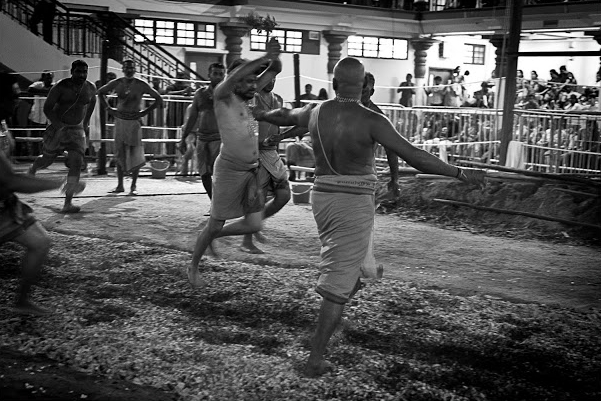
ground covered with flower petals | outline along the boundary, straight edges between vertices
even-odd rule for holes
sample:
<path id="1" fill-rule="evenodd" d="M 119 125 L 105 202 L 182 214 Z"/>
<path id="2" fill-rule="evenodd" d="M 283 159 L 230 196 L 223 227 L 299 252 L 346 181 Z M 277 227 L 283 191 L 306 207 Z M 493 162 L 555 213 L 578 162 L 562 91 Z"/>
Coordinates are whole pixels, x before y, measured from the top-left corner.
<path id="1" fill-rule="evenodd" d="M 303 377 L 302 370 L 320 301 L 314 290 L 316 267 L 305 263 L 268 264 L 209 259 L 206 265 L 207 288 L 198 292 L 190 288 L 180 269 L 190 261 L 190 253 L 172 248 L 50 232 L 54 243 L 36 299 L 57 312 L 45 318 L 20 318 L 7 309 L 0 310 L 0 392 L 9 400 L 230 400 L 406 400 L 410 401 L 463 400 L 593 401 L 601 399 L 601 317 L 597 311 L 582 312 L 558 306 L 518 303 L 480 294 L 465 296 L 394 279 L 367 283 L 347 309 L 341 330 L 334 335 L 326 358 L 335 365 L 335 371 L 315 380 Z M 0 305 L 10 305 L 18 281 L 21 250 L 16 245 L 4 244 L 0 249 Z"/>

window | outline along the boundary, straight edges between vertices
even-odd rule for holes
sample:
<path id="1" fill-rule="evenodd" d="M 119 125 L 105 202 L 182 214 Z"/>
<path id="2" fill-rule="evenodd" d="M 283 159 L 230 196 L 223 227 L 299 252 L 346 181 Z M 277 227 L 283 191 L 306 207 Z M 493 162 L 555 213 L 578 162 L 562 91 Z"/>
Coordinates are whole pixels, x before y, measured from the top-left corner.
<path id="1" fill-rule="evenodd" d="M 208 24 L 193 22 L 170 21 L 165 20 L 135 19 L 134 24 L 138 31 L 152 41 L 158 44 L 187 46 L 194 47 L 205 47 L 216 48 L 215 24 Z M 135 42 L 141 42 L 144 40 L 142 35 L 136 35 Z"/>
<path id="2" fill-rule="evenodd" d="M 485 46 L 483 45 L 470 44 L 466 44 L 466 55 L 465 64 L 484 65 L 485 61 Z"/>
<path id="3" fill-rule="evenodd" d="M 251 29 L 251 50 L 258 51 L 264 51 L 266 47 L 266 42 L 272 38 L 276 38 L 280 43 L 283 52 L 294 53 L 319 54 L 319 36 L 315 36 L 315 32 L 305 31 L 277 29 L 268 34 L 264 31 L 259 33 L 256 29 Z"/>
<path id="4" fill-rule="evenodd" d="M 282 52 L 300 53 L 302 48 L 302 31 L 284 30 L 274 30 L 269 34 L 263 30 L 260 34 L 255 28 L 251 32 L 251 50 L 265 50 L 266 42 L 272 38 L 276 38 L 282 47 Z"/>
<path id="5" fill-rule="evenodd" d="M 350 36 L 348 39 L 348 56 L 375 58 L 396 59 L 408 59 L 408 41 L 403 39 L 377 37 L 357 36 Z"/>

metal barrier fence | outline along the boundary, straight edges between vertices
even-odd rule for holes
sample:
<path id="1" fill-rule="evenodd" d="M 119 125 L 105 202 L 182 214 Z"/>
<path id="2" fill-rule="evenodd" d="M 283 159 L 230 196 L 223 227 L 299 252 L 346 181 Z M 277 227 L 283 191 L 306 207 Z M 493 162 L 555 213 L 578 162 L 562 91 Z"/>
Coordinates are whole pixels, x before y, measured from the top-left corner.
<path id="1" fill-rule="evenodd" d="M 508 151 L 508 163 L 512 163 L 512 167 L 529 170 L 562 173 L 601 174 L 601 144 L 599 134 L 601 123 L 601 112 L 580 112 L 513 110 L 513 140 Z M 393 104 L 380 106 L 395 127 L 408 141 L 450 163 L 469 161 L 491 164 L 499 164 L 502 110 L 490 109 L 434 107 L 405 108 Z M 181 137 L 181 128 L 184 122 L 186 108 L 192 101 L 192 97 L 163 95 L 164 107 L 155 110 L 143 119 L 143 142 L 147 156 L 172 158 L 179 157 L 175 146 Z M 90 140 L 93 149 L 97 151 L 101 142 L 107 142 L 107 155 L 112 154 L 113 122 L 107 118 L 107 136 L 101 141 L 98 110 L 94 112 L 91 124 Z M 42 141 L 32 133 L 44 131 L 42 126 L 14 128 L 17 141 L 26 142 Z M 376 149 L 376 161 L 380 167 L 385 167 L 386 151 L 380 146 Z M 401 166 L 407 166 L 404 161 L 400 160 Z"/>

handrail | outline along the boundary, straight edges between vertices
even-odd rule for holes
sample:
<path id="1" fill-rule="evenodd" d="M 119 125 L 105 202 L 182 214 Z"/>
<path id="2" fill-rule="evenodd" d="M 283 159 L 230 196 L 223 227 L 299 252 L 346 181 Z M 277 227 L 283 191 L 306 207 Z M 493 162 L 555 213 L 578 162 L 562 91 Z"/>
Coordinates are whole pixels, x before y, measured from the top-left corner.
<path id="1" fill-rule="evenodd" d="M 107 15 L 114 24 L 115 20 L 118 24 L 118 27 L 126 30 L 126 33 L 129 33 L 129 39 L 135 44 L 143 47 L 147 47 L 147 43 L 151 43 L 153 48 L 157 50 L 165 57 L 171 60 L 178 67 L 176 71 L 182 70 L 190 75 L 190 77 L 196 76 L 196 79 L 206 81 L 204 77 L 193 70 L 171 53 L 157 43 L 152 41 L 145 35 L 127 21 L 118 15 L 112 12 L 106 12 L 102 14 Z M 135 40 L 136 36 L 142 37 L 145 41 L 141 42 Z"/>
<path id="2" fill-rule="evenodd" d="M 53 33 L 51 42 L 66 54 L 87 57 L 102 57 L 103 41 L 107 40 L 114 46 L 109 57 L 120 63 L 125 57 L 135 59 L 139 72 L 151 75 L 175 78 L 177 72 L 182 71 L 199 80 L 206 81 L 206 79 L 159 45 L 151 41 L 128 22 L 114 13 L 110 12 L 97 13 L 92 15 L 73 11 L 58 1 L 51 0 L 57 9 L 53 21 Z M 30 0 L 7 0 L 0 3 L 0 10 L 22 25 L 28 27 L 34 12 L 34 3 Z M 136 41 L 135 37 L 143 37 L 143 42 Z"/>

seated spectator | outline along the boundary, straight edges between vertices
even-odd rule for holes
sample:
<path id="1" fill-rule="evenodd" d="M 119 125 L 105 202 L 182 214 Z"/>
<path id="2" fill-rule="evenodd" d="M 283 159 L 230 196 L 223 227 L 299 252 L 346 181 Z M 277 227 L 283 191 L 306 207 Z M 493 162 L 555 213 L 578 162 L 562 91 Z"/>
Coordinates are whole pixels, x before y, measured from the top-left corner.
<path id="1" fill-rule="evenodd" d="M 295 171 L 290 169 L 291 166 L 307 167 L 314 168 L 315 166 L 315 159 L 310 137 L 309 135 L 302 137 L 298 137 L 297 141 L 288 145 L 285 152 L 286 162 L 289 169 L 289 181 L 296 181 L 297 176 Z M 307 173 L 305 177 L 311 177 L 314 173 Z"/>
<path id="2" fill-rule="evenodd" d="M 475 101 L 473 107 L 484 108 L 494 108 L 494 94 L 489 90 L 489 86 L 487 82 L 481 82 L 481 90 L 474 92 L 474 97 Z"/>

